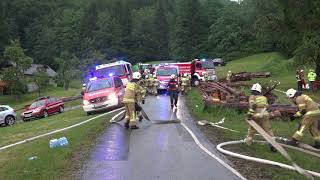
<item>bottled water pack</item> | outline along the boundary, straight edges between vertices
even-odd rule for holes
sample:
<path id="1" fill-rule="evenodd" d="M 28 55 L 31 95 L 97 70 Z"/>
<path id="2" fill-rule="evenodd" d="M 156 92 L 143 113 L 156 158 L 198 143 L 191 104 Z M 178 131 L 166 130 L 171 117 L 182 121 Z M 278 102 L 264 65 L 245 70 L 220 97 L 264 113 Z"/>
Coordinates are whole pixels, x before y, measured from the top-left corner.
<path id="1" fill-rule="evenodd" d="M 50 148 L 55 148 L 64 146 L 68 145 L 68 141 L 66 137 L 62 137 L 58 139 L 51 139 L 49 143 Z"/>

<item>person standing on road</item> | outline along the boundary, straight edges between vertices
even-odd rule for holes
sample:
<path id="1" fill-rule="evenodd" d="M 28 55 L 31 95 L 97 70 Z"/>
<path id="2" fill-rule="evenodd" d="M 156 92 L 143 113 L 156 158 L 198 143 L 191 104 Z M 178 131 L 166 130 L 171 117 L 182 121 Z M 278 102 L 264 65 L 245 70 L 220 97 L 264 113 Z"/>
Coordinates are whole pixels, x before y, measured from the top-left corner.
<path id="1" fill-rule="evenodd" d="M 300 73 L 299 70 L 296 70 L 296 75 L 297 87 L 298 91 L 302 91 L 302 82 L 300 77 Z"/>
<path id="2" fill-rule="evenodd" d="M 152 95 L 153 95 L 157 96 L 158 94 L 157 89 L 158 91 L 159 81 L 156 76 L 157 75 L 153 75 L 152 90 Z"/>
<path id="3" fill-rule="evenodd" d="M 299 92 L 294 89 L 288 89 L 286 93 L 287 97 L 291 99 L 293 103 L 297 105 L 299 110 L 295 115 L 290 118 L 292 120 L 299 117 L 303 117 L 303 119 L 298 129 L 294 134 L 290 143 L 293 145 L 297 145 L 300 140 L 302 139 L 304 131 L 308 129 L 312 136 L 314 140 L 314 147 L 318 149 L 320 149 L 320 132 L 319 128 L 320 114 L 320 110 L 317 103 L 313 101 L 310 97 Z"/>
<path id="4" fill-rule="evenodd" d="M 308 75 L 307 75 L 309 83 L 309 88 L 311 91 L 315 91 L 317 87 L 316 86 L 316 81 L 317 75 L 312 68 L 311 70 L 310 68 Z"/>
<path id="5" fill-rule="evenodd" d="M 180 85 L 181 94 L 183 95 L 187 93 L 187 88 L 188 80 L 186 72 L 181 79 L 181 87 Z"/>
<path id="6" fill-rule="evenodd" d="M 175 107 L 173 106 L 177 107 L 178 97 L 178 82 L 176 81 L 176 77 L 173 73 L 170 77 L 170 80 L 168 84 L 168 91 L 170 95 L 171 108 Z"/>
<path id="7" fill-rule="evenodd" d="M 137 126 L 136 113 L 136 103 L 140 102 L 141 100 L 141 89 L 138 84 L 139 81 L 141 77 L 141 74 L 138 72 L 134 72 L 132 77 L 133 79 L 128 83 L 126 87 L 124 96 L 123 103 L 125 106 L 126 113 L 125 120 L 125 127 L 127 128 L 136 129 L 140 128 Z"/>
<path id="8" fill-rule="evenodd" d="M 249 110 L 247 114 L 248 114 L 248 120 L 252 120 L 256 122 L 258 125 L 262 127 L 266 133 L 273 137 L 273 132 L 271 127 L 271 123 L 269 118 L 269 114 L 267 110 L 268 106 L 268 102 L 266 97 L 261 94 L 262 90 L 261 84 L 257 83 L 252 86 L 251 90 L 251 94 L 252 94 L 249 98 Z M 253 141 L 253 138 L 256 132 L 256 131 L 253 127 L 249 126 L 248 133 L 248 134 L 245 141 L 246 141 L 247 145 L 251 145 Z M 277 151 L 276 150 L 271 144 L 269 149 L 273 152 Z"/>

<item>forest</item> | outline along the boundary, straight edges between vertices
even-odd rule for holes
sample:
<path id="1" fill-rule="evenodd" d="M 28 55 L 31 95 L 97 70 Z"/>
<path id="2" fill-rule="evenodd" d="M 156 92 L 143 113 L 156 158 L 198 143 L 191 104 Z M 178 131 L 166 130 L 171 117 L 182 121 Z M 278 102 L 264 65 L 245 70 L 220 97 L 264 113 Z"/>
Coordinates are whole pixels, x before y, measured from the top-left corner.
<path id="1" fill-rule="evenodd" d="M 33 63 L 46 64 L 57 70 L 62 68 L 62 60 L 71 67 L 77 67 L 81 68 L 113 59 L 120 59 L 129 61 L 133 63 L 154 60 L 164 60 L 173 59 L 181 61 L 186 61 L 196 58 L 221 58 L 229 60 L 260 52 L 280 52 L 288 57 L 293 57 L 298 64 L 306 64 L 317 65 L 317 71 L 320 72 L 320 34 L 319 30 L 320 22 L 320 1 L 310 0 L 245 0 L 238 2 L 225 0 L 77 0 L 0 0 L 0 58 L 2 63 L 8 60 L 4 54 L 5 48 L 13 44 L 17 44 L 23 48 L 26 55 L 32 59 Z"/>

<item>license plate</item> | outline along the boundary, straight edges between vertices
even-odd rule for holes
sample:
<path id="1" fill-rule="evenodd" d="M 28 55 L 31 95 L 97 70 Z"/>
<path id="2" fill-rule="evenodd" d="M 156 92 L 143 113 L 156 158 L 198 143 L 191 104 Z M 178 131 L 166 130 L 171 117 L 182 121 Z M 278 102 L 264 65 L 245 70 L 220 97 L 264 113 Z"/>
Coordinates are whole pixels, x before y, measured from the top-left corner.
<path id="1" fill-rule="evenodd" d="M 100 108 L 105 106 L 107 105 L 101 104 L 96 104 L 95 103 L 94 108 Z"/>
<path id="2" fill-rule="evenodd" d="M 25 114 L 25 117 L 31 117 L 32 114 Z"/>

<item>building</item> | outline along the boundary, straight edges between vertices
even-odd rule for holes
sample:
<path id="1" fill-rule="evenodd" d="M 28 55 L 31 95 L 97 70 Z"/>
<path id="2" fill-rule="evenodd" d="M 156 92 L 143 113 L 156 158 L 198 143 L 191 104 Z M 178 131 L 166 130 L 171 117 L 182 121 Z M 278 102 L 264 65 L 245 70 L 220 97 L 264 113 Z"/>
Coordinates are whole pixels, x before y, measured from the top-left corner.
<path id="1" fill-rule="evenodd" d="M 31 92 L 37 90 L 38 88 L 35 82 L 34 81 L 34 76 L 39 72 L 45 72 L 49 78 L 49 82 L 47 82 L 51 85 L 56 86 L 56 84 L 54 80 L 55 76 L 57 76 L 57 74 L 53 69 L 46 65 L 36 64 L 32 64 L 30 68 L 29 68 L 23 73 L 26 75 L 28 83 L 27 86 L 28 92 Z"/>

